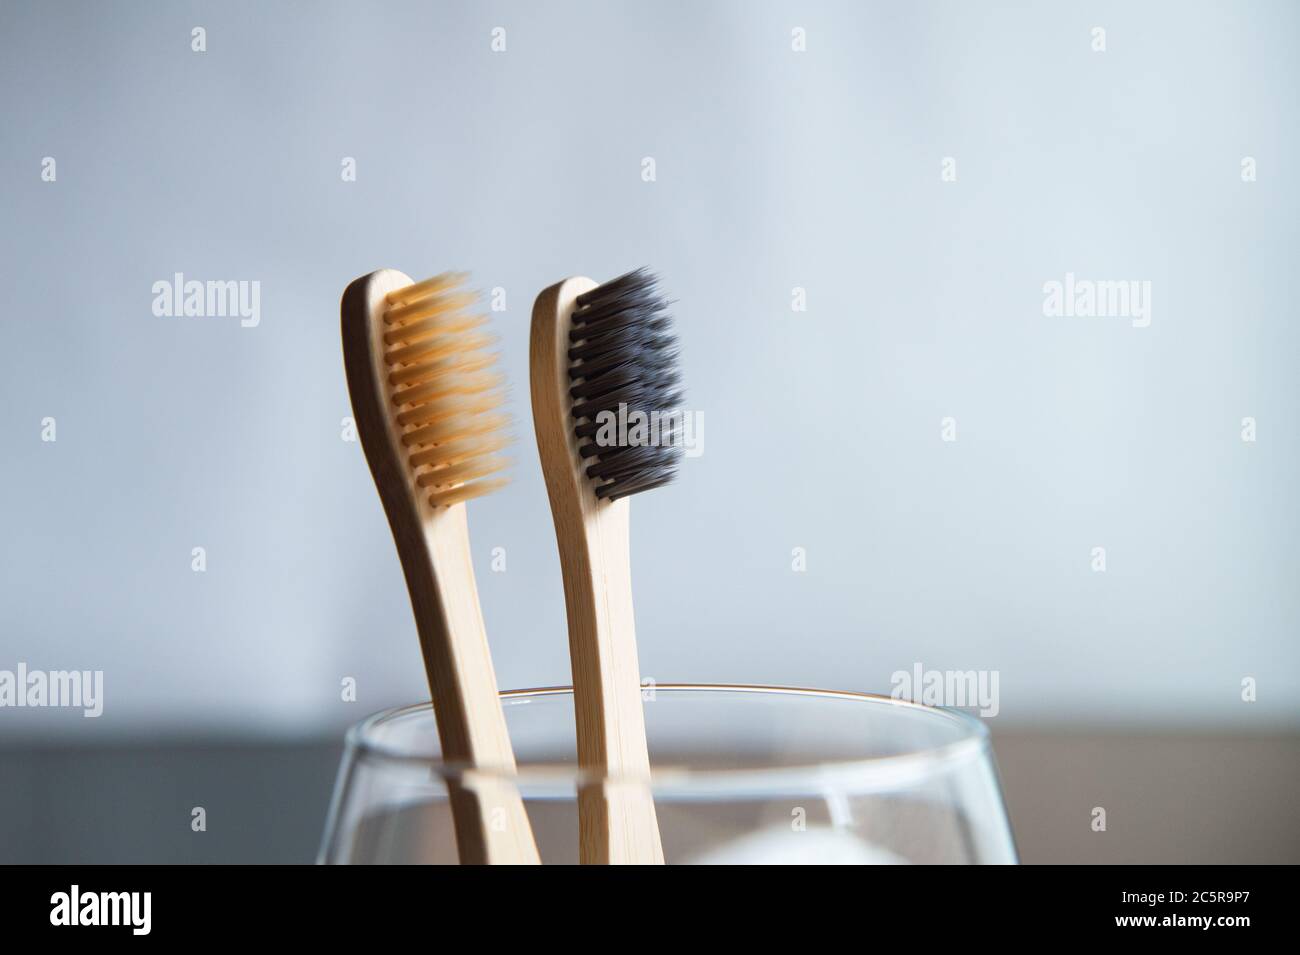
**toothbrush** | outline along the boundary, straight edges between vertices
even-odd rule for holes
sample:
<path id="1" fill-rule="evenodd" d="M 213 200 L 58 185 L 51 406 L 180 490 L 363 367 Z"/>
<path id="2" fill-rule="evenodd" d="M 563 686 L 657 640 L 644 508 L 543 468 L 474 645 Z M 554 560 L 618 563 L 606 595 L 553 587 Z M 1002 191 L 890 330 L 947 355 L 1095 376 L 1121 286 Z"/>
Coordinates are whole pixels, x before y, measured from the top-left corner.
<path id="1" fill-rule="evenodd" d="M 653 274 L 640 269 L 599 286 L 589 278 L 571 277 L 541 292 L 534 305 L 530 342 L 530 382 L 536 438 L 553 514 L 562 568 L 568 621 L 580 769 L 594 779 L 579 791 L 580 862 L 591 864 L 661 864 L 663 855 L 649 780 L 650 772 L 635 635 L 629 553 L 629 495 L 663 485 L 674 477 L 681 450 L 675 441 L 652 444 L 610 439 L 610 425 L 654 412 L 675 413 L 681 397 L 675 337 Z"/>
<path id="2" fill-rule="evenodd" d="M 384 268 L 353 281 L 340 302 L 343 356 L 356 426 L 397 547 L 413 609 L 435 710 L 444 764 L 460 773 L 448 783 L 459 857 L 462 864 L 535 864 L 540 861 L 523 804 L 511 781 L 515 765 L 493 669 L 473 572 L 465 502 L 507 483 L 499 474 L 508 462 L 497 454 L 509 443 L 501 413 L 503 378 L 494 370 L 495 356 L 486 350 L 493 340 L 481 330 L 487 318 L 470 312 L 476 296 L 461 288 L 465 275 L 448 273 L 417 283 L 401 272 Z"/>

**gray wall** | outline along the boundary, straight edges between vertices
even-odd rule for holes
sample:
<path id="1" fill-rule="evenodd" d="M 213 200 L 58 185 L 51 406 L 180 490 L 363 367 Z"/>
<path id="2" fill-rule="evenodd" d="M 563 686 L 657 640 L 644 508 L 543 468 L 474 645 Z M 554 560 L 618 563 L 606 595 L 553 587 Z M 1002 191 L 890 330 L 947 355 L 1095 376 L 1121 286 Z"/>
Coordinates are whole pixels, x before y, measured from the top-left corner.
<path id="1" fill-rule="evenodd" d="M 0 710 L 0 738 L 77 742 L 199 732 L 331 735 L 366 712 L 426 694 L 400 571 L 359 446 L 339 439 L 347 404 L 337 334 L 337 297 L 351 277 L 387 265 L 418 275 L 468 267 L 480 287 L 506 289 L 508 309 L 495 317 L 521 438 L 512 486 L 471 508 L 480 584 L 503 686 L 568 682 L 558 560 L 527 414 L 526 333 L 532 296 L 569 273 L 603 278 L 649 263 L 676 299 L 690 407 L 705 414 L 705 447 L 674 486 L 635 500 L 633 545 L 644 674 L 663 680 L 773 682 L 889 692 L 891 672 L 914 665 L 999 671 L 1002 725 L 1104 723 L 1259 732 L 1300 725 L 1297 324 L 1297 5 L 1281 1 L 1244 4 L 684 3 L 330 4 L 6 3 L 0 9 L 0 259 L 6 274 L 1 342 L 0 667 L 104 669 L 105 713 Z M 261 321 L 155 317 L 151 285 L 178 272 L 190 278 L 261 282 Z M 1066 276 L 1151 282 L 1151 322 L 1043 315 L 1043 284 Z M 340 679 L 358 680 L 359 701 L 340 702 Z M 489 572 L 493 546 L 507 548 L 507 572 Z M 358 181 L 340 181 L 341 158 L 356 157 Z M 190 29 L 206 27 L 207 52 L 191 52 Z M 806 547 L 807 572 L 791 572 L 791 548 Z M 190 571 L 194 546 L 207 548 L 207 573 Z M 506 27 L 507 52 L 489 50 L 493 27 Z M 1258 703 L 1240 701 L 1246 676 L 1258 680 Z M 807 29 L 807 52 L 791 51 L 791 28 Z M 1258 420 L 1258 441 L 1240 440 L 1244 416 Z M 1257 159 L 1258 182 L 1241 181 L 1244 156 Z M 807 289 L 807 312 L 791 312 L 793 287 Z M 940 420 L 956 418 L 957 441 L 941 441 Z M 1094 546 L 1107 548 L 1107 572 L 1091 570 Z M 57 418 L 57 443 L 40 440 L 46 416 Z M 57 159 L 57 181 L 41 181 L 44 156 Z M 946 156 L 957 159 L 957 182 L 940 181 Z M 644 156 L 656 159 L 657 182 L 641 181 Z M 1090 49 L 1096 25 L 1106 27 L 1106 52 Z"/>

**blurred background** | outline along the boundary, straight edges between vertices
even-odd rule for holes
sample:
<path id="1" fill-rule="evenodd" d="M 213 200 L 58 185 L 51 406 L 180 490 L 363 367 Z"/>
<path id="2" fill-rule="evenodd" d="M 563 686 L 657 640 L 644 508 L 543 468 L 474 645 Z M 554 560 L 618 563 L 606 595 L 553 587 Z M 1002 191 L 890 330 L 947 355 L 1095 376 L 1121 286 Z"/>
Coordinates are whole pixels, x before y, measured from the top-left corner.
<path id="1" fill-rule="evenodd" d="M 349 415 L 337 333 L 339 293 L 352 278 L 385 265 L 419 277 L 458 268 L 491 291 L 519 439 L 512 484 L 470 510 L 479 584 L 503 688 L 569 683 L 561 575 L 527 407 L 527 333 L 532 297 L 568 274 L 604 279 L 649 264 L 675 299 L 690 409 L 703 417 L 702 449 L 672 486 L 636 499 L 633 556 L 643 675 L 658 680 L 803 685 L 889 694 L 895 670 L 993 670 L 1001 692 L 991 727 L 1019 847 L 1025 862 L 1300 861 L 1300 547 L 1300 391 L 1295 386 L 1300 236 L 1299 8 L 1291 2 L 1015 3 L 36 3 L 0 4 L 0 245 L 7 319 L 0 325 L 0 426 L 5 454 L 0 502 L 0 670 L 102 670 L 103 710 L 0 707 L 0 862 L 309 861 L 315 852 L 345 727 L 377 709 L 428 697 L 400 568 Z M 1150 283 L 1149 320 L 1045 315 L 1044 285 L 1067 278 Z M 155 315 L 154 284 L 185 280 L 260 283 L 257 319 Z M 208 832 L 190 831 L 193 805 L 208 808 Z M 1091 831 L 1094 806 L 1107 807 L 1108 831 Z"/>

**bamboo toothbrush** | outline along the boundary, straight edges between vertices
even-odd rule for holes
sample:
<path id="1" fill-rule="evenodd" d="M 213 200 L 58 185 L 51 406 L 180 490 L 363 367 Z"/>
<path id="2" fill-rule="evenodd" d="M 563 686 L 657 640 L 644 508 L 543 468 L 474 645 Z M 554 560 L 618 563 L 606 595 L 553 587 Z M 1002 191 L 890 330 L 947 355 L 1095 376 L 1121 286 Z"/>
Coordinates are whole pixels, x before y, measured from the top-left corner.
<path id="1" fill-rule="evenodd" d="M 341 319 L 344 362 L 358 433 L 394 537 L 413 608 L 435 709 L 444 763 L 464 769 L 460 777 L 448 784 L 461 864 L 538 863 L 539 859 L 521 797 L 507 778 L 515 767 L 490 655 L 472 567 L 465 502 L 507 483 L 498 475 L 507 462 L 496 454 L 509 443 L 500 409 L 503 383 L 482 327 L 487 318 L 469 312 L 476 296 L 460 288 L 464 275 L 446 274 L 417 283 L 401 272 L 384 268 L 353 281 L 342 294 Z"/>
<path id="2" fill-rule="evenodd" d="M 599 286 L 589 278 L 571 277 L 539 294 L 533 310 L 530 344 L 530 383 L 536 436 L 553 514 L 562 568 L 568 620 L 579 762 L 583 770 L 599 780 L 626 780 L 620 783 L 589 784 L 579 791 L 580 861 L 599 864 L 662 864 L 663 856 L 649 781 L 649 765 L 635 636 L 630 569 L 628 496 L 669 482 L 675 473 L 681 450 L 675 442 L 655 444 L 609 441 L 601 426 L 655 412 L 675 412 L 680 396 L 675 336 L 652 274 L 640 269 Z"/>

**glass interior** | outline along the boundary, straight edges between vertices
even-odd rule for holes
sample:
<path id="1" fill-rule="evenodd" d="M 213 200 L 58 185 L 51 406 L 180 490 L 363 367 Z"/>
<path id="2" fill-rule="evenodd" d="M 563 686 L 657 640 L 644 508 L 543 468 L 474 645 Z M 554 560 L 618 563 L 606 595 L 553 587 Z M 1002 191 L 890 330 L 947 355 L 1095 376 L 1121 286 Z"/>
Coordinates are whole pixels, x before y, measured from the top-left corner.
<path id="1" fill-rule="evenodd" d="M 652 767 L 651 779 L 620 781 L 645 787 L 654 799 L 666 861 L 670 863 L 800 863 L 1015 862 L 1015 852 L 986 729 L 977 719 L 958 712 L 862 694 L 769 687 L 661 685 L 644 689 L 643 700 Z M 441 763 L 433 708 L 427 703 L 378 714 L 350 731 L 320 858 L 322 862 L 456 862 L 455 838 L 447 802 L 448 781 L 458 778 L 461 768 Z M 544 864 L 577 861 L 577 790 L 593 780 L 577 768 L 572 690 L 558 688 L 508 692 L 501 697 L 519 768 L 508 781 L 523 797 Z"/>

